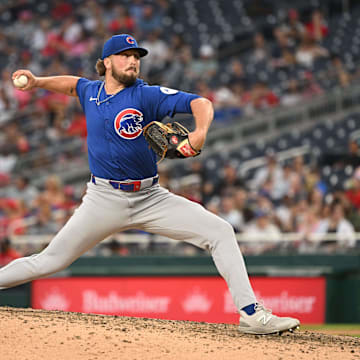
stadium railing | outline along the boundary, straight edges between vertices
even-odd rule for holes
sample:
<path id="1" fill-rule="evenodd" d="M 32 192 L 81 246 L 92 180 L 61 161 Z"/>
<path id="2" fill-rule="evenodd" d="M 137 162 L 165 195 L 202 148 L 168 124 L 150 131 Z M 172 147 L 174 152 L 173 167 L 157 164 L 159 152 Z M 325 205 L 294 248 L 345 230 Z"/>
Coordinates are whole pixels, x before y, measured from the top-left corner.
<path id="1" fill-rule="evenodd" d="M 341 239 L 336 233 L 329 233 L 325 234 L 315 233 L 309 235 L 305 238 L 303 234 L 299 233 L 282 233 L 274 239 L 269 241 L 269 235 L 265 234 L 255 234 L 237 233 L 236 237 L 239 244 L 275 244 L 282 245 L 300 243 L 305 241 L 310 245 L 316 246 L 329 241 L 336 242 L 344 245 L 344 249 L 348 248 L 350 251 L 353 247 L 346 245 L 346 239 Z M 125 233 L 127 232 L 114 234 L 108 237 L 101 242 L 103 244 L 109 243 L 115 241 L 121 244 L 140 244 L 144 245 L 155 244 L 167 244 L 171 246 L 175 246 L 182 242 L 163 236 L 145 233 Z M 9 236 L 12 245 L 16 247 L 29 246 L 38 246 L 42 247 L 48 244 L 55 235 L 56 234 L 44 234 L 16 235 L 14 234 Z M 358 244 L 358 248 L 360 249 L 360 232 L 355 234 L 355 239 Z"/>

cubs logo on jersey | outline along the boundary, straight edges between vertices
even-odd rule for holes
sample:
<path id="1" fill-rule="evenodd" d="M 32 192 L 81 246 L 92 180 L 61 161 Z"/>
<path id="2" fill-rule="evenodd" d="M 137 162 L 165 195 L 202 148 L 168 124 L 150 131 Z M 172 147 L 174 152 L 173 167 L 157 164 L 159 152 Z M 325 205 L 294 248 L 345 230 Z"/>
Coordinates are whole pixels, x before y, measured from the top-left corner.
<path id="1" fill-rule="evenodd" d="M 118 113 L 115 118 L 114 123 L 114 127 L 117 134 L 121 137 L 128 140 L 134 139 L 138 137 L 142 133 L 142 129 L 143 115 L 139 110 L 132 108 L 127 108 Z"/>

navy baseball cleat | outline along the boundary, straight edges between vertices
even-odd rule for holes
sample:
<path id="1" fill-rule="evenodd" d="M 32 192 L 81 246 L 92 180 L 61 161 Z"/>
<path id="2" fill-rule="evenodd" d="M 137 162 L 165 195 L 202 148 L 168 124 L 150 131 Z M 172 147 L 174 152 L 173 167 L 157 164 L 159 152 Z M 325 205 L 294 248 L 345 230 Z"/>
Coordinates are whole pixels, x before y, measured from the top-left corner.
<path id="1" fill-rule="evenodd" d="M 255 304 L 255 312 L 249 316 L 244 310 L 240 310 L 240 314 L 239 331 L 244 333 L 251 334 L 263 335 L 268 334 L 277 334 L 281 335 L 283 332 L 288 331 L 293 332 L 294 330 L 299 328 L 300 322 L 298 319 L 287 317 L 279 317 L 272 314 L 271 310 L 266 309 L 262 304 Z"/>

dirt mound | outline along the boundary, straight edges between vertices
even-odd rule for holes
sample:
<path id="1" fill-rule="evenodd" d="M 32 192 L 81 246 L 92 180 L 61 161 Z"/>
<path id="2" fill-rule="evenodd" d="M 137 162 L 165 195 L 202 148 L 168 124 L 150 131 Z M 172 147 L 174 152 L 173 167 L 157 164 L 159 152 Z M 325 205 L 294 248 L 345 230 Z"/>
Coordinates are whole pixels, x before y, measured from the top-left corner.
<path id="1" fill-rule="evenodd" d="M 360 339 L 346 336 L 336 336 L 300 330 L 293 334 L 264 336 L 254 336 L 239 334 L 236 325 L 202 323 L 107 316 L 56 311 L 47 311 L 27 309 L 0 308 L 0 333 L 2 337 L 0 344 L 0 359 L 5 360 L 35 360 L 39 359 L 66 360 L 100 360 L 124 359 L 129 360 L 188 359 L 239 359 L 243 358 L 284 360 L 291 359 L 360 359 Z"/>

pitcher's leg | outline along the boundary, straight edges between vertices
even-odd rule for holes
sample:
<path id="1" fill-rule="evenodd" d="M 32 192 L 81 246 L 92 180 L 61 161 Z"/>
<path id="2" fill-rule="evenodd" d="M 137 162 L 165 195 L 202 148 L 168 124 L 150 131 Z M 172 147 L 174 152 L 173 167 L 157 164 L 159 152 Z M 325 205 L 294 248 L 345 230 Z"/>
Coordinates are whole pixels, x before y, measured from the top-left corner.
<path id="1" fill-rule="evenodd" d="M 66 224 L 41 253 L 15 260 L 6 266 L 0 269 L 0 289 L 16 286 L 32 280 L 50 275 L 65 268 L 78 258 L 82 254 L 97 244 L 97 243 L 118 230 L 121 223 L 125 224 L 126 220 L 125 215 L 126 211 L 116 211 L 110 207 L 111 203 L 108 200 L 107 207 L 101 207 L 101 195 L 96 193 L 85 195 L 83 202 Z M 127 205 L 126 199 L 123 206 Z"/>
<path id="2" fill-rule="evenodd" d="M 174 239 L 186 241 L 202 248 L 208 248 L 210 251 L 216 266 L 219 272 L 226 281 L 235 304 L 239 310 L 245 306 L 256 302 L 256 298 L 249 281 L 247 272 L 243 258 L 236 240 L 234 232 L 230 224 L 202 207 L 202 206 L 186 199 L 168 192 L 162 188 L 158 188 L 156 196 L 153 196 L 153 204 L 149 210 L 144 210 L 139 217 L 145 225 L 144 230 L 166 236 Z"/>

